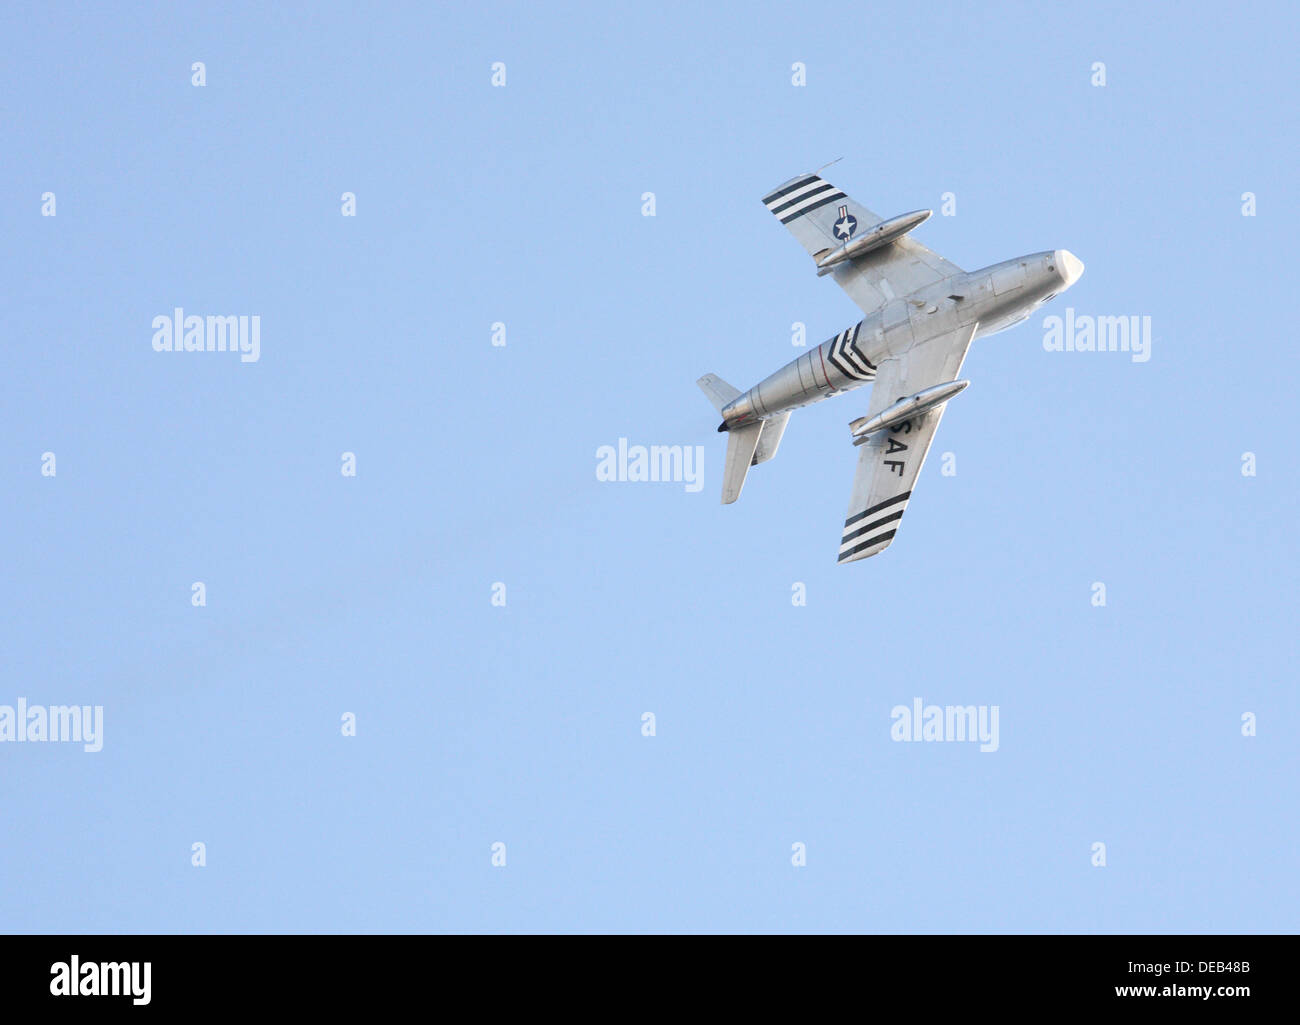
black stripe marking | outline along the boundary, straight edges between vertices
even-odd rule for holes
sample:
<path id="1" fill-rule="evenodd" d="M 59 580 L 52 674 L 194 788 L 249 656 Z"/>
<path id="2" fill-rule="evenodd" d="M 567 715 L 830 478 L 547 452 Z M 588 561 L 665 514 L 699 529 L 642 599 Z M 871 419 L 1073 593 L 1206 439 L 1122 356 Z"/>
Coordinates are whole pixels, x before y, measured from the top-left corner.
<path id="1" fill-rule="evenodd" d="M 845 366 L 841 363 L 836 363 L 833 359 L 832 361 L 836 369 L 851 381 L 856 381 L 860 384 L 866 384 L 867 381 L 875 381 L 875 375 L 870 375 L 870 373 L 860 373 L 854 369 Z"/>
<path id="2" fill-rule="evenodd" d="M 865 359 L 857 349 L 850 345 L 845 347 L 844 352 L 845 358 L 858 369 L 860 375 L 867 377 L 874 376 L 875 367 L 869 361 Z"/>
<path id="3" fill-rule="evenodd" d="M 869 373 L 863 368 L 857 365 L 846 353 L 846 348 L 852 329 L 848 329 L 831 340 L 829 348 L 829 358 L 832 363 L 844 376 L 857 381 L 868 381 L 874 379 L 874 374 Z"/>
<path id="4" fill-rule="evenodd" d="M 892 530 L 861 543 L 849 551 L 840 555 L 837 561 L 842 562 L 852 557 L 858 553 L 868 548 L 883 542 L 887 542 L 895 536 L 896 530 Z"/>
<path id="5" fill-rule="evenodd" d="M 856 538 L 873 531 L 882 526 L 888 523 L 901 519 L 904 510 L 900 510 L 896 512 L 858 528 L 851 532 L 845 534 L 842 539 L 841 546 Z"/>
<path id="6" fill-rule="evenodd" d="M 772 192 L 765 196 L 762 201 L 765 204 L 769 204 L 783 196 L 787 195 L 804 187 L 815 181 L 820 180 L 816 174 L 803 177 L 790 185 Z"/>
<path id="7" fill-rule="evenodd" d="M 834 189 L 828 183 L 815 179 L 810 179 L 766 204 L 772 212 L 777 213 L 788 209 L 799 202 L 812 196 Z"/>
<path id="8" fill-rule="evenodd" d="M 846 528 L 855 523 L 883 509 L 909 498 L 911 493 L 909 489 L 909 491 L 893 497 L 867 509 L 847 519 L 845 523 Z"/>
<path id="9" fill-rule="evenodd" d="M 876 368 L 864 359 L 854 344 L 857 331 L 856 327 L 850 331 L 841 348 L 842 353 L 848 362 L 858 368 L 860 375 L 868 375 Z"/>
<path id="10" fill-rule="evenodd" d="M 873 380 L 872 375 L 867 375 L 860 371 L 843 362 L 833 345 L 829 356 L 829 360 L 842 375 L 852 380 L 863 381 Z"/>
<path id="11" fill-rule="evenodd" d="M 840 343 L 840 358 L 845 365 L 853 368 L 849 375 L 860 381 L 868 381 L 875 380 L 875 367 L 868 369 L 861 364 L 857 358 L 858 350 L 853 348 L 853 340 L 850 336 Z"/>
<path id="12" fill-rule="evenodd" d="M 781 223 L 787 224 L 796 219 L 817 209 L 830 203 L 836 202 L 841 199 L 847 198 L 843 192 L 835 191 L 834 193 L 818 200 L 818 201 L 793 213 L 787 215 L 781 218 Z"/>
<path id="13" fill-rule="evenodd" d="M 853 354 L 857 356 L 858 360 L 866 366 L 868 370 L 874 373 L 877 368 L 856 345 L 861 326 L 861 322 L 854 327 L 849 343 L 849 346 Z"/>
<path id="14" fill-rule="evenodd" d="M 834 187 L 824 182 L 818 186 L 810 189 L 806 192 L 777 206 L 770 208 L 772 213 L 779 216 L 786 211 L 815 196 L 820 196 L 829 190 L 834 191 Z"/>

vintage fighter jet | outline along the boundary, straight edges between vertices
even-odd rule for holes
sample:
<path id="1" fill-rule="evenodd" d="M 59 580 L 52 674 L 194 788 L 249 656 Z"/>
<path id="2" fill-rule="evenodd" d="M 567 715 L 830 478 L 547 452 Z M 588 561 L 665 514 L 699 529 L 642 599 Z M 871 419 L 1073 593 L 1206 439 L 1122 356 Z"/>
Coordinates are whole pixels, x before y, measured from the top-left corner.
<path id="1" fill-rule="evenodd" d="M 956 379 L 971 343 L 1027 319 L 1034 309 L 1075 283 L 1085 267 L 1069 250 L 1042 251 L 968 273 L 907 235 L 932 214 L 927 209 L 884 220 L 814 173 L 790 179 L 762 199 L 815 260 L 818 276 L 830 274 L 868 316 L 785 366 L 743 394 L 712 373 L 697 382 L 723 418 L 719 431 L 729 433 L 721 502 L 730 504 L 739 498 L 749 467 L 774 457 L 792 410 L 874 381 L 866 415 L 850 423 L 851 441 L 861 449 L 839 552 L 840 564 L 867 558 L 887 548 L 894 539 L 946 403 L 969 383 Z"/>

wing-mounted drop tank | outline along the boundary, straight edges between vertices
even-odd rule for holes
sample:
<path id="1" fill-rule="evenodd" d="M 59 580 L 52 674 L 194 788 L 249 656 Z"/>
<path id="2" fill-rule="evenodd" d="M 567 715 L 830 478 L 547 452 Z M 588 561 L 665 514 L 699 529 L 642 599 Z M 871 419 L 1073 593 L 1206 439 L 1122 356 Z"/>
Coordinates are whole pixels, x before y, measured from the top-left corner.
<path id="1" fill-rule="evenodd" d="M 901 399 L 872 417 L 863 417 L 851 422 L 850 427 L 854 446 L 866 443 L 872 434 L 897 426 L 928 410 L 946 402 L 968 386 L 969 381 L 959 380 L 933 386 Z"/>
<path id="2" fill-rule="evenodd" d="M 860 257 L 885 246 L 902 237 L 933 215 L 931 210 L 919 210 L 881 222 L 855 238 L 851 239 L 817 260 L 818 276 L 826 275 L 842 262 Z"/>

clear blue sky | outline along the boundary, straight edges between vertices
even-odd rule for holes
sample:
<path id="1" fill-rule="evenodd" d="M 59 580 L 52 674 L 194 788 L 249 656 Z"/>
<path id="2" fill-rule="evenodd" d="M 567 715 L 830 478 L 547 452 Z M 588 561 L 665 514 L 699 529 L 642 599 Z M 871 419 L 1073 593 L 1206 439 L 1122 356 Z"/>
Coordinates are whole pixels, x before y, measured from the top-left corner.
<path id="1" fill-rule="evenodd" d="M 4 342 L 0 704 L 103 704 L 105 747 L 0 743 L 0 928 L 9 931 L 1294 931 L 1297 927 L 1296 438 L 1294 285 L 1297 17 L 1291 5 L 654 5 L 637 14 L 618 5 L 157 6 L 147 10 L 11 2 L 0 13 L 0 320 Z M 855 459 L 845 424 L 866 411 L 865 391 L 795 413 L 778 458 L 755 469 L 737 506 L 718 505 L 724 439 L 694 379 L 711 370 L 744 389 L 792 357 L 792 321 L 819 343 L 861 316 L 758 202 L 778 182 L 842 156 L 827 177 L 884 216 L 957 199 L 917 236 L 966 269 L 1061 246 L 1086 262 L 1085 278 L 1046 312 L 1152 317 L 1153 358 L 1043 351 L 1041 317 L 974 347 L 895 546 L 877 558 L 834 565 Z M 151 319 L 173 310 L 261 316 L 261 359 L 153 352 Z M 891 742 L 890 708 L 913 701 L 1000 707 L 1000 748 Z M 618 442 L 704 446 L 704 486 L 597 482 L 595 451 Z"/>

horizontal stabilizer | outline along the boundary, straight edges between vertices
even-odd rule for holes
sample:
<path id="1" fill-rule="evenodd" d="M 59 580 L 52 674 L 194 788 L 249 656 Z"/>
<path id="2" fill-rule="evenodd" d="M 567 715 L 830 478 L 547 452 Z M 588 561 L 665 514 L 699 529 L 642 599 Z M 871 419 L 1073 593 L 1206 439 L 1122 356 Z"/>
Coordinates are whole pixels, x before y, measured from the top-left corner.
<path id="1" fill-rule="evenodd" d="M 770 460 L 776 455 L 790 416 L 790 410 L 766 419 L 766 424 L 753 458 L 754 465 Z"/>
<path id="2" fill-rule="evenodd" d="M 720 413 L 725 406 L 739 396 L 741 392 L 714 374 L 706 374 L 696 382 L 714 406 L 716 410 Z"/>
<path id="3" fill-rule="evenodd" d="M 733 428 L 727 433 L 728 441 L 722 493 L 722 504 L 733 504 L 739 497 L 766 422 L 760 420 L 742 427 Z"/>

